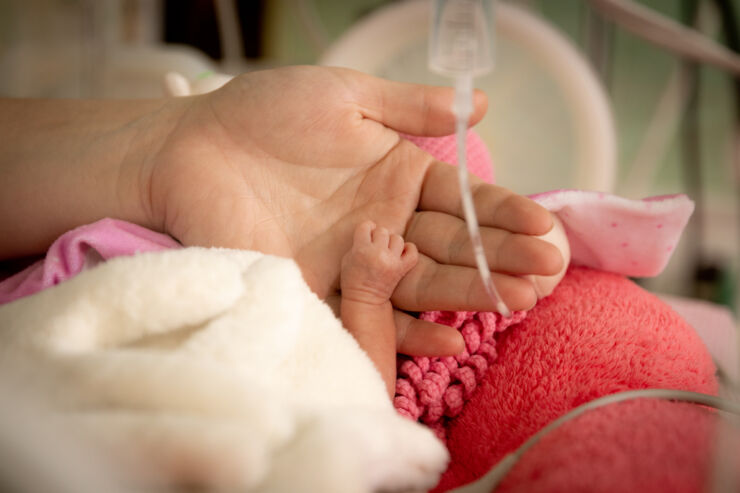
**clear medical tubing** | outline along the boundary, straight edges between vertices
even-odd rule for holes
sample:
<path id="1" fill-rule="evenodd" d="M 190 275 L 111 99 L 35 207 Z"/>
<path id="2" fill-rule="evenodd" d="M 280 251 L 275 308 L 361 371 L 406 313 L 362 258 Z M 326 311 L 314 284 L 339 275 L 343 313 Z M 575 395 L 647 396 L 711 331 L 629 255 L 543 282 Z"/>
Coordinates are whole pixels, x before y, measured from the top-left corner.
<path id="1" fill-rule="evenodd" d="M 429 47 L 429 68 L 433 71 L 454 79 L 455 94 L 453 109 L 456 119 L 456 138 L 459 184 L 464 215 L 470 237 L 477 266 L 485 289 L 495 305 L 497 311 L 504 316 L 510 316 L 510 311 L 500 296 L 493 282 L 483 248 L 480 230 L 472 198 L 468 177 L 466 143 L 466 135 L 468 124 L 473 108 L 473 77 L 490 71 L 493 65 L 492 48 L 492 34 L 493 22 L 492 1 L 478 0 L 434 0 Z"/>

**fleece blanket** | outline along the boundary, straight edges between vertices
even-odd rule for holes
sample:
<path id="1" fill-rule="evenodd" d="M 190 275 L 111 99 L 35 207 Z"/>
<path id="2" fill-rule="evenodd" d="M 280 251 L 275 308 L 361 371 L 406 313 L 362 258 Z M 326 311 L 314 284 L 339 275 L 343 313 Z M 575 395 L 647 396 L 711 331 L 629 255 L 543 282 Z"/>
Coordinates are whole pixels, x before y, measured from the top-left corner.
<path id="1" fill-rule="evenodd" d="M 606 395 L 630 389 L 660 388 L 677 389 L 716 394 L 718 387 L 713 361 L 695 330 L 665 303 L 622 276 L 581 267 L 572 267 L 550 296 L 540 301 L 515 328 L 498 334 L 494 345 L 498 358 L 479 381 L 463 411 L 447 425 L 447 444 L 451 457 L 451 464 L 432 493 L 442 493 L 477 479 L 536 432 L 575 407 Z M 650 399 L 609 405 L 586 413 L 547 435 L 523 456 L 495 492 L 513 492 L 694 493 L 710 491 L 715 436 L 716 413 L 696 405 Z M 491 489 L 472 490 L 488 493 Z"/>
<path id="2" fill-rule="evenodd" d="M 120 475 L 130 480 L 167 485 L 214 485 L 229 491 L 291 491 L 353 492 L 423 490 L 433 487 L 448 461 L 447 451 L 428 429 L 395 413 L 378 372 L 327 306 L 310 291 L 294 261 L 246 251 L 188 248 L 121 256 L 82 272 L 63 283 L 0 307 L 0 374 L 17 374 L 26 388 L 42 388 L 48 421 L 89 441 L 96 459 L 131 468 Z"/>

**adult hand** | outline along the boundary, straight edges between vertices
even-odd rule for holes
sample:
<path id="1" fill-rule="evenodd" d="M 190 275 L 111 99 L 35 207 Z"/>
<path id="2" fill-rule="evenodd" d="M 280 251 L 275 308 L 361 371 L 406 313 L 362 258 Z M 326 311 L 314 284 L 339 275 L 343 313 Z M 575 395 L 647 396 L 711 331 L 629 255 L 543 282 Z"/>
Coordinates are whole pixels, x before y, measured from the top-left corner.
<path id="1" fill-rule="evenodd" d="M 313 67 L 293 67 L 242 75 L 213 93 L 186 99 L 187 108 L 161 148 L 149 171 L 150 218 L 164 230 L 185 244 L 242 248 L 296 258 L 310 287 L 323 299 L 338 293 L 341 257 L 349 249 L 355 225 L 370 218 L 418 246 L 420 256 L 418 264 L 400 283 L 391 300 L 401 310 L 494 310 L 479 280 L 461 210 L 455 168 L 433 158 L 399 136 L 398 132 L 429 136 L 450 134 L 454 127 L 451 90 L 386 81 L 350 70 Z M 513 309 L 530 308 L 537 299 L 532 284 L 519 276 L 530 274 L 550 275 L 559 271 L 563 262 L 556 248 L 531 236 L 547 233 L 553 224 L 548 213 L 530 200 L 499 187 L 473 180 L 475 201 L 489 264 L 503 299 Z M 396 312 L 399 351 L 414 354 L 450 354 L 462 349 L 460 337 L 450 329 L 416 319 L 401 311 Z M 485 96 L 477 92 L 472 123 L 479 121 L 486 109 Z"/>

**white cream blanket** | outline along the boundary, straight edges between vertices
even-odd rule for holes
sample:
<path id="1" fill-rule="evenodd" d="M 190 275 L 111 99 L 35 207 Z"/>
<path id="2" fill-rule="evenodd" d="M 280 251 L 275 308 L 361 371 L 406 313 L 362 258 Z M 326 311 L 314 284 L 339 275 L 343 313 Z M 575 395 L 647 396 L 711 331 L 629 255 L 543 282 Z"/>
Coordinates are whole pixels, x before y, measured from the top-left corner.
<path id="1" fill-rule="evenodd" d="M 397 415 L 387 397 L 379 374 L 329 308 L 309 290 L 294 262 L 253 252 L 191 248 L 115 258 L 55 287 L 0 307 L 0 373 L 12 372 L 30 388 L 41 389 L 46 418 L 94 445 L 97 457 L 122 467 L 124 479 L 142 484 L 205 484 L 230 491 L 287 491 L 356 492 L 422 490 L 433 486 L 448 461 L 445 448 L 427 429 Z"/>

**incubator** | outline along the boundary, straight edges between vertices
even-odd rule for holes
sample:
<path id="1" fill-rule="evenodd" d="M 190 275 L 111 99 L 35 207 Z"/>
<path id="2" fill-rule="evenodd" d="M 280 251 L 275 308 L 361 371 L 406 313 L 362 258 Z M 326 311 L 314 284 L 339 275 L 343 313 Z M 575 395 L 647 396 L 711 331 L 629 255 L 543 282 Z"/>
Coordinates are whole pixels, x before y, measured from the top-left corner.
<path id="1" fill-rule="evenodd" d="M 497 107 L 496 114 L 506 124 L 507 134 L 488 121 L 477 127 L 480 132 L 488 124 L 492 146 L 499 181 L 517 190 L 517 179 L 532 181 L 541 179 L 560 187 L 586 188 L 607 192 L 614 191 L 616 179 L 616 138 L 612 111 L 606 94 L 576 50 L 545 21 L 515 4 L 536 2 L 501 2 L 494 11 L 495 0 L 431 0 L 394 2 L 364 17 L 352 32 L 323 54 L 322 64 L 347 66 L 393 79 L 399 66 L 410 72 L 418 67 L 426 74 L 430 71 L 452 82 L 455 92 L 453 106 L 460 193 L 463 213 L 482 283 L 498 312 L 505 316 L 511 313 L 497 291 L 484 251 L 469 180 L 466 133 L 473 110 L 473 81 L 492 72 L 496 56 L 496 82 L 488 92 Z M 219 85 L 226 80 L 218 74 L 207 79 L 197 76 L 210 70 L 223 69 L 194 51 L 174 47 L 117 46 L 107 53 L 106 72 L 79 85 L 107 96 L 151 96 L 144 91 L 158 91 L 165 68 L 182 73 L 185 77 L 167 77 L 166 86 L 172 96 L 203 92 L 210 83 Z M 608 14 L 628 29 L 683 56 L 716 65 L 736 74 L 740 73 L 740 57 L 712 47 L 707 40 L 689 35 L 665 22 L 644 23 L 637 20 L 653 18 L 633 2 L 622 0 L 592 0 L 581 3 Z M 540 430 L 477 482 L 454 490 L 460 492 L 491 492 L 526 451 L 555 428 L 585 412 L 621 400 L 649 397 L 691 402 L 724 410 L 723 416 L 740 413 L 735 395 L 724 394 L 725 399 L 697 394 L 656 389 L 625 392 L 585 403 Z M 513 134 L 518 134 L 522 149 L 545 149 L 551 169 L 558 169 L 566 183 L 556 182 L 546 171 L 526 172 L 527 158 L 504 154 Z M 710 349 L 720 371 L 737 370 L 736 333 L 722 334 L 712 325 Z M 544 83 L 553 85 L 552 93 L 562 97 L 562 112 L 556 102 L 533 118 L 514 119 L 512 98 L 501 97 L 502 91 L 515 87 L 532 110 L 551 95 Z M 431 28 L 421 47 L 414 44 L 420 16 L 427 12 L 431 5 Z M 23 75 L 31 70 L 7 70 L 3 88 L 13 83 L 27 91 L 37 87 L 25 82 Z M 557 159 L 570 163 L 576 172 L 567 173 L 553 164 Z M 40 92 L 51 80 L 58 87 L 58 77 L 42 77 L 37 84 Z M 25 409 L 8 400 L 0 411 L 0 415 L 8 405 L 15 414 Z M 299 10 L 311 10 L 315 2 L 298 2 Z M 732 231 L 735 221 L 723 219 L 722 229 Z M 517 169 L 508 176 L 503 164 L 514 162 Z M 522 80 L 531 81 L 531 93 L 524 93 Z M 651 173 L 636 165 L 638 179 Z M 526 193 L 543 188 L 535 182 L 530 189 L 518 189 Z M 648 189 L 655 181 L 651 178 L 638 183 Z M 12 52 L 18 61 L 31 51 Z M 428 48 L 428 60 L 424 58 L 416 48 Z M 727 428 L 736 427 L 739 421 L 726 419 Z M 17 415 L 22 424 L 35 415 Z M 59 452 L 75 460 L 75 450 Z M 82 69 L 102 66 L 83 61 Z M 652 152 L 656 172 L 661 161 Z M 547 147 L 550 142 L 566 143 L 557 148 Z M 723 449 L 718 444 L 716 457 L 723 458 Z M 515 115 L 529 115 L 518 106 Z M 57 462 L 56 456 L 50 453 L 50 466 Z M 536 146 L 530 145 L 532 134 L 537 136 Z M 89 467 L 78 474 L 84 481 Z M 395 46 L 410 45 L 407 53 Z M 536 73 L 526 62 L 541 69 Z M 723 461 L 715 458 L 718 470 Z M 46 56 L 44 62 L 59 60 Z M 113 490 L 110 484 L 99 489 Z M 39 426 L 29 421 L 28 428 Z M 494 31 L 500 36 L 494 43 Z M 549 7 L 554 3 L 538 2 Z M 114 80 L 115 86 L 104 82 Z"/>

